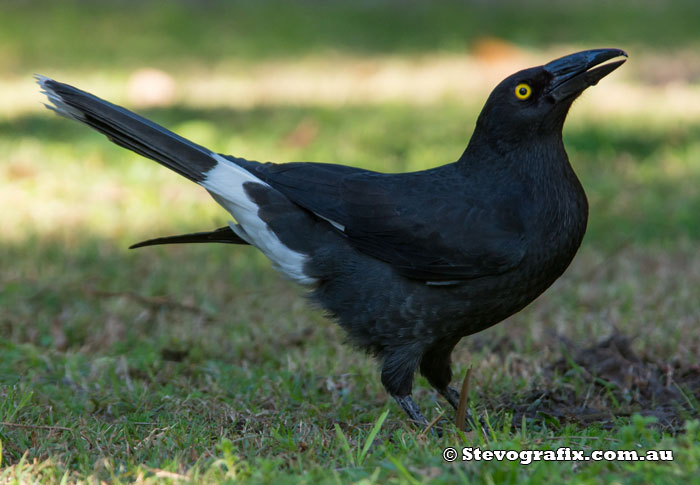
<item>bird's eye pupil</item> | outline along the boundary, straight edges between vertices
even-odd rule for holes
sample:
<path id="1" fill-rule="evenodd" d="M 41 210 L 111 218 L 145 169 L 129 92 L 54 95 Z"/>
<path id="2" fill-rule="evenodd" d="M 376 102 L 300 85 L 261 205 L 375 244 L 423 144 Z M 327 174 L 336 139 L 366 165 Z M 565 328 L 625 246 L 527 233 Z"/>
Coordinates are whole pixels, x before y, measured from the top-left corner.
<path id="1" fill-rule="evenodd" d="M 521 100 L 525 100 L 529 98 L 531 94 L 532 91 L 530 86 L 526 83 L 521 83 L 516 86 L 514 93 L 517 98 Z"/>

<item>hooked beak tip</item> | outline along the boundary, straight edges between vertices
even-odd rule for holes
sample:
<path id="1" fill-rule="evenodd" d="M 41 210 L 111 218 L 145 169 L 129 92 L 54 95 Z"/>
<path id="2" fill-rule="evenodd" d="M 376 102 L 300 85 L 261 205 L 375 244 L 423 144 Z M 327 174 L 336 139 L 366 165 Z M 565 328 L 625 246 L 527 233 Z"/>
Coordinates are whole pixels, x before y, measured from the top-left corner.
<path id="1" fill-rule="evenodd" d="M 628 55 L 623 49 L 609 48 L 583 51 L 559 58 L 544 65 L 543 68 L 553 76 L 550 82 L 550 94 L 557 102 L 565 98 L 574 97 L 590 86 L 595 85 L 601 79 L 606 76 L 625 62 Z M 625 58 L 604 64 L 605 62 L 619 57 Z"/>

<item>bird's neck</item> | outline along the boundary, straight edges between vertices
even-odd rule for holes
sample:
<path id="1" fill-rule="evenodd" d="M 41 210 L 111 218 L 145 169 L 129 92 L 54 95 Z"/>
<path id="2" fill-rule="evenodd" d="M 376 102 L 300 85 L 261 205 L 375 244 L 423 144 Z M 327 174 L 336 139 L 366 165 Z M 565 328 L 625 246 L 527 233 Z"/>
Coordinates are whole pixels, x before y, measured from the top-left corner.
<path id="1" fill-rule="evenodd" d="M 457 163 L 464 172 L 473 174 L 491 172 L 511 175 L 507 179 L 518 181 L 526 188 L 531 187 L 533 191 L 549 197 L 582 191 L 580 184 L 569 162 L 560 132 L 523 137 L 517 144 L 499 144 L 498 137 L 486 136 L 476 130 L 469 144 Z M 503 177 L 494 177 L 497 181 Z"/>
<path id="2" fill-rule="evenodd" d="M 560 133 L 534 136 L 520 142 L 517 149 L 505 149 L 501 146 L 483 142 L 473 138 L 457 164 L 465 173 L 476 174 L 491 174 L 480 179 L 485 180 L 493 180 L 499 185 L 507 184 L 512 186 L 512 192 L 521 194 L 527 200 L 522 209 L 528 214 L 523 214 L 528 223 L 535 227 L 543 229 L 542 237 L 561 237 L 557 232 L 561 229 L 568 231 L 570 236 L 575 239 L 582 238 L 586 228 L 588 212 L 588 203 L 582 186 L 570 164 Z"/>
<path id="3" fill-rule="evenodd" d="M 578 249 L 586 230 L 588 217 L 588 202 L 583 188 L 570 163 L 560 134 L 544 143 L 534 144 L 524 151 L 523 155 L 518 155 L 509 161 L 511 166 L 516 167 L 517 178 L 525 183 L 526 191 L 533 202 L 528 224 L 539 230 L 533 232 L 533 236 L 545 247 L 549 247 L 557 257 L 553 259 L 563 273 Z"/>

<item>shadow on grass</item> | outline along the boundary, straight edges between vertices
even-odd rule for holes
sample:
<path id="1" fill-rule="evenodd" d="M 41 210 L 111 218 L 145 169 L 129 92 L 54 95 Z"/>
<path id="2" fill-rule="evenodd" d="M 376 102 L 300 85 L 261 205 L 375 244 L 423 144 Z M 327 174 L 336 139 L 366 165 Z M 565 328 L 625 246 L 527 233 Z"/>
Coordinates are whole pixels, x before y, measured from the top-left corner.
<path id="1" fill-rule="evenodd" d="M 42 347 L 93 352 L 122 352 L 138 342 L 144 335 L 167 342 L 173 329 L 179 327 L 183 339 L 192 323 L 210 324 L 219 312 L 227 316 L 221 320 L 228 325 L 259 311 L 260 299 L 272 298 L 265 291 L 285 294 L 281 299 L 286 305 L 296 294 L 291 286 L 280 280 L 261 254 L 249 247 L 238 247 L 234 250 L 228 245 L 195 245 L 161 248 L 147 248 L 130 251 L 122 241 L 105 239 L 85 231 L 77 234 L 71 233 L 31 236 L 22 241 L 0 243 L 0 264 L 4 268 L 0 281 L 0 333 L 9 341 L 30 343 Z"/>
<path id="2" fill-rule="evenodd" d="M 315 1 L 294 2 L 268 1 L 155 2 L 129 3 L 126 9 L 121 2 L 114 3 L 74 1 L 57 4 L 49 2 L 14 2 L 4 9 L 0 26 L 2 50 L 10 67 L 32 71 L 39 65 L 57 68 L 86 66 L 91 69 L 116 66 L 209 64 L 233 58 L 254 59 L 299 56 L 317 53 L 344 52 L 366 55 L 382 53 L 428 53 L 438 51 L 464 52 L 485 38 L 499 38 L 511 43 L 534 47 L 555 44 L 617 45 L 624 48 L 632 45 L 673 47 L 697 44 L 698 3 L 691 0 L 676 1 L 671 5 L 641 5 L 633 0 L 611 3 L 600 1 L 556 2 L 532 1 L 525 6 L 512 0 L 493 2 L 404 2 L 396 1 L 325 2 Z M 653 37 L 649 35 L 648 25 L 654 25 Z"/>
<path id="3" fill-rule="evenodd" d="M 513 425 L 518 428 L 526 417 L 529 421 L 557 429 L 571 422 L 583 427 L 594 425 L 610 430 L 616 427 L 620 418 L 628 418 L 636 413 L 653 418 L 656 426 L 674 434 L 682 431 L 685 421 L 700 418 L 700 367 L 688 362 L 681 362 L 676 359 L 660 360 L 651 355 L 639 355 L 632 350 L 630 337 L 617 333 L 596 342 L 574 342 L 562 339 L 562 358 L 552 363 L 545 369 L 544 380 L 548 381 L 548 385 L 537 384 L 517 397 L 502 395 L 497 398 L 494 407 L 513 413 Z"/>

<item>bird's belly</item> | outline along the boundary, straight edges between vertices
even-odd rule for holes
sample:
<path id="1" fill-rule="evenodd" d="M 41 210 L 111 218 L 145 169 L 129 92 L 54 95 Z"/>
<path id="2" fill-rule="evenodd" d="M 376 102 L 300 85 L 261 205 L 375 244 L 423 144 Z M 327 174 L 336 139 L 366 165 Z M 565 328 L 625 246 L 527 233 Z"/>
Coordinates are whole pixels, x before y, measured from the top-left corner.
<path id="1" fill-rule="evenodd" d="M 454 307 L 445 309 L 445 328 L 454 332 L 455 336 L 461 337 L 478 332 L 498 323 L 523 309 L 549 288 L 563 273 L 570 264 L 576 251 L 570 250 L 559 253 L 554 256 L 550 254 L 545 257 L 526 258 L 523 265 L 510 273 L 469 281 L 454 289 L 454 295 L 448 299 L 455 302 Z M 450 316 L 454 319 L 455 323 L 449 323 Z"/>
<path id="2" fill-rule="evenodd" d="M 381 352 L 382 348 L 406 345 L 428 346 L 446 338 L 458 339 L 490 327 L 524 308 L 550 286 L 567 267 L 571 257 L 564 261 L 534 261 L 517 272 L 470 280 L 451 286 L 432 286 L 419 281 L 409 280 L 399 275 L 385 264 L 373 259 L 360 256 L 349 264 L 343 262 L 343 269 L 336 277 L 327 279 L 314 291 L 313 298 L 335 317 L 354 343 L 362 347 Z"/>

